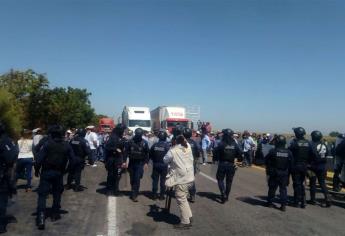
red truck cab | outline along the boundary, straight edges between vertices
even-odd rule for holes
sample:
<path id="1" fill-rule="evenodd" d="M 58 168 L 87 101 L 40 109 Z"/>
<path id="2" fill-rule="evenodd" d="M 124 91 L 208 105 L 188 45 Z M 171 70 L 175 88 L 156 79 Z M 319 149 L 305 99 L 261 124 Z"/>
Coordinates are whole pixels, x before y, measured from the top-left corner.
<path id="1" fill-rule="evenodd" d="M 115 124 L 113 119 L 109 118 L 101 118 L 99 121 L 99 128 L 98 126 L 99 132 L 103 133 L 106 132 L 110 132 L 115 128 Z"/>

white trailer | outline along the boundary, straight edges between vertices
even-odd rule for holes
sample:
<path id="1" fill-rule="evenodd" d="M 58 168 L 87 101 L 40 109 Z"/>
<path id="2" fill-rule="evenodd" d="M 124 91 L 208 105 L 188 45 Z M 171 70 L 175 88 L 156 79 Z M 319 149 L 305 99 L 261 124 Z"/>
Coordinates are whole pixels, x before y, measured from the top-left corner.
<path id="1" fill-rule="evenodd" d="M 135 107 L 125 106 L 122 113 L 122 124 L 124 125 L 130 130 L 134 132 L 137 128 L 141 128 L 145 131 L 151 132 L 151 120 L 150 109 L 147 107 Z"/>

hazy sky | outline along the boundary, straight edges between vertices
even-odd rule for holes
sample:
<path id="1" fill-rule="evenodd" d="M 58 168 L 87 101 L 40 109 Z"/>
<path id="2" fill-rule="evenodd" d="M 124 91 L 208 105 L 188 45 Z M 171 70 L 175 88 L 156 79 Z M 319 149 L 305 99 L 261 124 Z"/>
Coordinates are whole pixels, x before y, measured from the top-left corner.
<path id="1" fill-rule="evenodd" d="M 237 130 L 248 129 L 258 131 L 285 132 L 298 125 L 304 126 L 309 132 L 316 128 L 325 131 L 335 130 L 344 131 L 345 109 L 343 104 L 345 100 L 345 1 L 269 0 L 246 1 L 188 0 L 144 0 L 140 1 L 76 0 L 0 0 L 0 73 L 6 73 L 10 68 L 19 69 L 31 68 L 40 73 L 46 73 L 53 86 L 69 86 L 86 88 L 92 92 L 91 101 L 97 112 L 112 116 L 119 115 L 124 105 L 147 106 L 152 109 L 160 105 L 177 105 L 182 104 L 201 105 L 202 120 L 209 120 L 218 128 L 228 127 Z"/>

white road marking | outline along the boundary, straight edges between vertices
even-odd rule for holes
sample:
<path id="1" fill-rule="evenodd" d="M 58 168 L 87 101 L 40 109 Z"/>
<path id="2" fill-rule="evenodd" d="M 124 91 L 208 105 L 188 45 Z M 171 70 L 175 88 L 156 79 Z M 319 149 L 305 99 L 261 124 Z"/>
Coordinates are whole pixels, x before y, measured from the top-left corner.
<path id="1" fill-rule="evenodd" d="M 200 175 L 206 178 L 215 183 L 218 183 L 217 180 L 207 175 L 202 172 L 199 172 Z"/>
<path id="2" fill-rule="evenodd" d="M 108 197 L 108 207 L 107 211 L 108 219 L 108 232 L 107 236 L 117 236 L 118 234 L 117 222 L 116 213 L 116 197 Z"/>

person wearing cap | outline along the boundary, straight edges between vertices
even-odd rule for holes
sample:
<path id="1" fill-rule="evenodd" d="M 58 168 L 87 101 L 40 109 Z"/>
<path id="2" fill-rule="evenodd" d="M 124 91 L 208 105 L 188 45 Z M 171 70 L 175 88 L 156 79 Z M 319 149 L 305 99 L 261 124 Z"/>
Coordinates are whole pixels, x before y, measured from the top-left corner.
<path id="1" fill-rule="evenodd" d="M 34 157 L 32 150 L 33 146 L 33 141 L 31 138 L 31 131 L 29 130 L 23 130 L 21 137 L 18 141 L 19 153 L 17 163 L 17 170 L 16 168 L 17 176 L 17 180 L 24 174 L 27 182 L 25 187 L 26 191 L 27 192 L 31 191 L 32 170 Z"/>
<path id="2" fill-rule="evenodd" d="M 97 167 L 96 163 L 97 154 L 98 138 L 96 133 L 94 132 L 93 131 L 95 127 L 93 126 L 87 126 L 86 129 L 87 133 L 86 131 L 85 139 L 88 141 L 90 148 L 91 152 L 89 160 L 89 165 L 91 165 L 93 167 Z"/>

